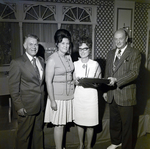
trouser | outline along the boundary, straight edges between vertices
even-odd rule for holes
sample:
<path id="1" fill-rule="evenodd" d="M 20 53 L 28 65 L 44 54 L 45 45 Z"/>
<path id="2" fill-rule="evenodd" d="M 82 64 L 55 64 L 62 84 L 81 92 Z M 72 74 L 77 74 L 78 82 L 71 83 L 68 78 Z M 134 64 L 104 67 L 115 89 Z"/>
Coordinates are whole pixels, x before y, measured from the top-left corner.
<path id="1" fill-rule="evenodd" d="M 112 144 L 118 145 L 118 144 L 122 143 L 122 149 L 132 149 L 132 129 L 133 113 L 133 106 L 120 106 L 116 104 L 115 100 L 113 100 L 109 107 L 110 107 L 110 135 Z"/>
<path id="2" fill-rule="evenodd" d="M 43 112 L 41 112 L 35 115 L 29 116 L 28 115 L 24 117 L 20 116 L 18 116 L 18 129 L 16 139 L 16 149 L 42 149 L 44 148 L 43 133 Z"/>

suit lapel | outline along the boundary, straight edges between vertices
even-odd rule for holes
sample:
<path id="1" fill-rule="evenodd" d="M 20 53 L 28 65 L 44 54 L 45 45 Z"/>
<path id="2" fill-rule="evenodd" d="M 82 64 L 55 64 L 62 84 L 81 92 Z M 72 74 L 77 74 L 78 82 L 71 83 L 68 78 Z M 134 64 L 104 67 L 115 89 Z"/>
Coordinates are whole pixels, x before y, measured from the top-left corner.
<path id="1" fill-rule="evenodd" d="M 115 53 L 116 49 L 112 50 L 110 57 L 110 59 L 109 63 L 110 67 L 109 66 L 111 73 L 112 75 L 114 73 L 113 68 L 114 67 L 113 64 L 114 59 L 115 55 Z"/>
<path id="2" fill-rule="evenodd" d="M 45 76 L 44 71 L 44 63 L 39 57 L 38 59 L 42 67 L 43 71 L 43 73 L 41 81 L 39 79 L 35 70 L 35 69 L 26 55 L 25 53 L 23 56 L 24 66 L 23 66 L 26 70 L 27 72 L 32 74 L 32 75 L 36 76 L 37 79 L 39 83 L 42 83 L 44 78 L 44 74 Z"/>
<path id="3" fill-rule="evenodd" d="M 26 70 L 27 72 L 35 76 L 36 76 L 36 77 L 39 83 L 39 80 L 36 72 L 35 69 L 26 55 L 25 53 L 23 56 L 24 66 L 23 66 Z"/>
<path id="4" fill-rule="evenodd" d="M 29 72 L 35 75 L 36 75 L 35 69 L 34 68 L 30 61 L 26 55 L 25 53 L 23 56 L 24 64 L 24 68 Z"/>

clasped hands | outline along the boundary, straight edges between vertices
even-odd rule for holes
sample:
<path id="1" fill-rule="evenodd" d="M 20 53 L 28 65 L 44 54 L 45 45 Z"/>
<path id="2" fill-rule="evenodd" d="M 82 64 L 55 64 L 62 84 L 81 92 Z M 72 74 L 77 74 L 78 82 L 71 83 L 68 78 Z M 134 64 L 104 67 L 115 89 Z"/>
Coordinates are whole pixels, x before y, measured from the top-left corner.
<path id="1" fill-rule="evenodd" d="M 114 86 L 117 81 L 117 79 L 113 77 L 109 77 L 108 78 L 110 81 L 111 82 L 107 85 L 111 86 Z"/>

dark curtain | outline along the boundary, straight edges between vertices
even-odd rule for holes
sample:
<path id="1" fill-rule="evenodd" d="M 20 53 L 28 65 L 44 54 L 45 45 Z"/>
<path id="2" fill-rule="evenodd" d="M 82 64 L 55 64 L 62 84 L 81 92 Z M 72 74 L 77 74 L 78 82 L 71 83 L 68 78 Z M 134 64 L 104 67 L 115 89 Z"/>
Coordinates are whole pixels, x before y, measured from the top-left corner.
<path id="1" fill-rule="evenodd" d="M 28 34 L 34 34 L 38 36 L 41 42 L 45 42 L 50 43 L 48 42 L 53 43 L 54 41 L 54 35 L 57 29 L 57 24 L 49 24 L 33 23 L 23 23 L 23 37 Z"/>
<path id="2" fill-rule="evenodd" d="M 12 59 L 17 57 L 21 55 L 20 47 L 20 43 L 19 28 L 19 23 L 5 22 L 0 22 L 0 65 L 6 65 L 10 64 L 10 62 Z"/>

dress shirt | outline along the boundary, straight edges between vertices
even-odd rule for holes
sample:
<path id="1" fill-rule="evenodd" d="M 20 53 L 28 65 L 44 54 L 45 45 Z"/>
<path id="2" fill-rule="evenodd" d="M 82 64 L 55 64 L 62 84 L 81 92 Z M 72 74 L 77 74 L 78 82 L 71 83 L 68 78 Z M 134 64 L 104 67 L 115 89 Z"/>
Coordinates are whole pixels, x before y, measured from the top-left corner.
<path id="1" fill-rule="evenodd" d="M 116 49 L 115 55 L 114 58 L 114 62 L 115 60 L 119 50 L 121 50 L 120 55 L 121 57 L 124 52 L 127 46 L 127 44 L 124 48 L 120 49 Z"/>

